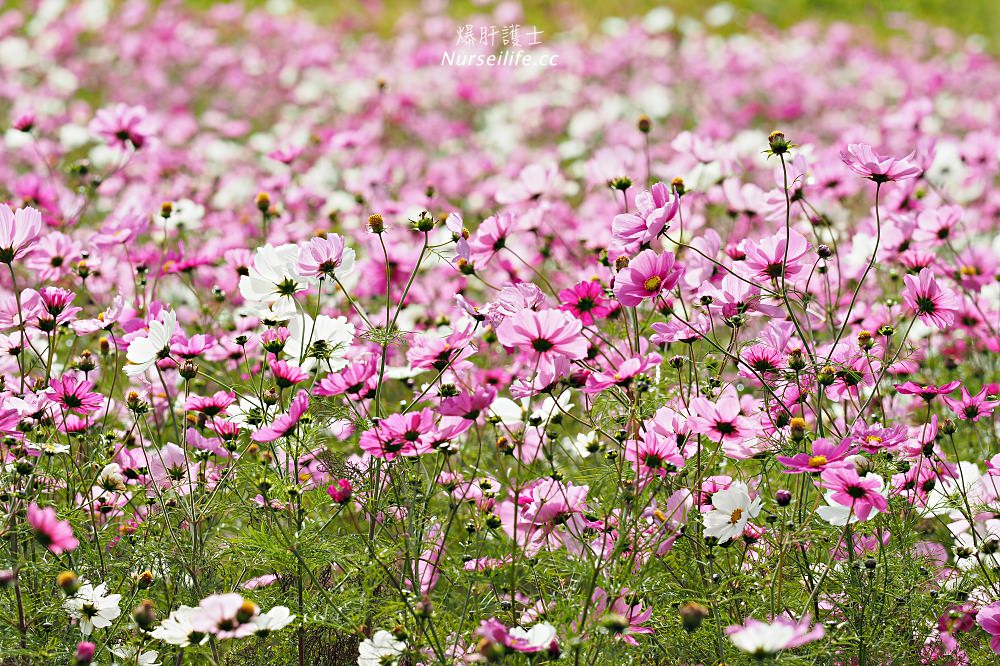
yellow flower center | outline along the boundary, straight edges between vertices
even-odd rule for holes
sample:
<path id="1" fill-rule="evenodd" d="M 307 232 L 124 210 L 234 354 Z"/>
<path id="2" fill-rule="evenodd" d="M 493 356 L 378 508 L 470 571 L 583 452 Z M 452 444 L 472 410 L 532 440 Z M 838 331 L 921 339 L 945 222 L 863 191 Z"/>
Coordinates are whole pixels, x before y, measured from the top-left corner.
<path id="1" fill-rule="evenodd" d="M 658 276 L 652 276 L 644 281 L 643 286 L 645 290 L 650 291 L 656 291 L 660 286 L 663 280 Z"/>
<path id="2" fill-rule="evenodd" d="M 825 456 L 821 455 L 817 455 L 809 458 L 809 467 L 816 468 L 820 467 L 827 464 L 828 460 Z"/>
<path id="3" fill-rule="evenodd" d="M 731 514 L 730 522 L 735 525 L 742 519 L 743 510 L 737 507 Z"/>

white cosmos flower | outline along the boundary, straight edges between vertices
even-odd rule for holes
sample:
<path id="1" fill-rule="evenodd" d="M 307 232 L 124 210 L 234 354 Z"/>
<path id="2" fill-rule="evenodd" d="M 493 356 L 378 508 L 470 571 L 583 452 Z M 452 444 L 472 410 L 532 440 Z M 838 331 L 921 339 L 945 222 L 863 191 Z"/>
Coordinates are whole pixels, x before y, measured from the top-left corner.
<path id="1" fill-rule="evenodd" d="M 747 485 L 742 482 L 733 482 L 729 488 L 714 493 L 712 497 L 713 510 L 704 516 L 705 536 L 714 537 L 722 543 L 741 535 L 749 520 L 757 516 L 761 509 L 761 501 L 759 497 L 751 501 Z"/>
<path id="2" fill-rule="evenodd" d="M 113 661 L 113 666 L 159 666 L 157 651 L 150 651 L 138 653 L 134 647 L 123 646 L 111 649 L 112 654 L 119 658 Z"/>
<path id="3" fill-rule="evenodd" d="M 119 606 L 121 594 L 106 594 L 106 582 L 95 587 L 88 583 L 83 583 L 76 594 L 66 599 L 64 605 L 71 617 L 78 619 L 81 632 L 84 636 L 89 636 L 95 628 L 105 628 L 111 626 L 113 622 L 121 613 Z"/>
<path id="4" fill-rule="evenodd" d="M 296 293 L 306 290 L 312 284 L 311 280 L 299 274 L 297 267 L 299 249 L 297 245 L 287 244 L 276 247 L 269 244 L 257 249 L 252 265 L 248 269 L 249 274 L 240 278 L 239 286 L 240 292 L 246 301 L 269 304 L 283 297 L 291 297 Z"/>
<path id="5" fill-rule="evenodd" d="M 201 609 L 185 606 L 181 606 L 176 609 L 157 627 L 150 633 L 153 637 L 165 643 L 182 647 L 187 647 L 193 643 L 202 644 L 208 640 L 209 634 L 197 631 L 192 621 Z"/>
<path id="6" fill-rule="evenodd" d="M 289 357 L 289 361 L 307 371 L 311 370 L 319 355 L 323 360 L 321 368 L 326 370 L 329 361 L 329 369 L 338 370 L 346 365 L 343 358 L 354 338 L 355 328 L 345 317 L 333 318 L 319 314 L 315 320 L 307 314 L 301 314 L 289 322 L 288 328 L 290 333 L 284 349 Z"/>
<path id="7" fill-rule="evenodd" d="M 285 627 L 293 621 L 295 616 L 290 614 L 289 609 L 283 606 L 275 606 L 266 613 L 259 614 L 251 620 L 257 627 L 256 635 L 261 636 L 265 636 L 271 632 L 279 630 Z"/>
<path id="8" fill-rule="evenodd" d="M 554 626 L 547 622 L 541 622 L 534 625 L 530 630 L 526 630 L 520 627 L 513 627 L 508 632 L 512 637 L 525 640 L 532 647 L 541 650 L 547 650 L 556 639 L 556 630 Z"/>
<path id="9" fill-rule="evenodd" d="M 124 372 L 131 377 L 142 375 L 160 359 L 165 351 L 169 350 L 170 341 L 176 330 L 176 313 L 172 312 L 163 313 L 162 320 L 151 321 L 146 336 L 133 339 L 130 343 L 126 353 L 126 358 L 129 362 L 124 368 Z"/>
<path id="10" fill-rule="evenodd" d="M 359 647 L 358 666 L 396 666 L 406 648 L 406 643 L 396 639 L 389 631 L 381 630 L 375 633 L 373 637 L 362 642 Z"/>

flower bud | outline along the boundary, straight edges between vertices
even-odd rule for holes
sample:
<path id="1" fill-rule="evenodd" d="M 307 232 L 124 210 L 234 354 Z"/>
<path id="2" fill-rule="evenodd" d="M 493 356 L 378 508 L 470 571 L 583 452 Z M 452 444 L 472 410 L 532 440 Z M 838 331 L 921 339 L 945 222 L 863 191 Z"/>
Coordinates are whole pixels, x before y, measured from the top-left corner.
<path id="1" fill-rule="evenodd" d="M 259 211 L 263 213 L 267 213 L 271 206 L 271 202 L 269 194 L 265 192 L 261 192 L 257 194 L 255 200 L 255 204 Z"/>
<path id="2" fill-rule="evenodd" d="M 151 600 L 147 599 L 141 602 L 133 609 L 132 614 L 134 620 L 139 628 L 145 631 L 149 631 L 157 621 L 154 603 Z"/>
<path id="3" fill-rule="evenodd" d="M 800 441 L 803 439 L 807 425 L 805 420 L 800 417 L 794 417 L 789 421 L 790 435 L 793 441 Z"/>
<path id="4" fill-rule="evenodd" d="M 678 196 L 682 196 L 687 192 L 686 187 L 683 178 L 679 177 L 675 177 L 671 182 L 671 188 L 676 192 Z"/>
<path id="5" fill-rule="evenodd" d="M 93 660 L 96 653 L 96 646 L 94 643 L 87 641 L 82 641 L 78 643 L 74 659 L 74 663 L 80 666 L 84 666 L 90 664 Z"/>
<path id="6" fill-rule="evenodd" d="M 353 493 L 353 489 L 349 480 L 345 478 L 341 478 L 336 483 L 329 486 L 327 491 L 332 500 L 339 504 L 345 504 L 351 500 Z"/>
<path id="7" fill-rule="evenodd" d="M 709 614 L 708 608 L 696 602 L 688 601 L 681 605 L 678 611 L 680 617 L 684 628 L 688 633 L 692 633 L 698 629 L 704 620 Z"/>
<path id="8" fill-rule="evenodd" d="M 640 115 L 637 121 L 637 127 L 640 132 L 644 134 L 648 134 L 651 130 L 652 122 L 650 118 L 644 114 Z"/>
<path id="9" fill-rule="evenodd" d="M 135 576 L 135 583 L 140 590 L 144 590 L 150 588 L 155 581 L 155 578 L 151 571 L 146 570 L 140 573 Z"/>
<path id="10" fill-rule="evenodd" d="M 940 428 L 942 433 L 949 436 L 954 434 L 957 430 L 957 425 L 954 420 L 950 419 L 945 419 Z"/>
<path id="11" fill-rule="evenodd" d="M 369 216 L 368 223 L 369 230 L 373 233 L 378 234 L 382 234 L 384 231 L 384 219 L 380 214 L 376 213 Z"/>
<path id="12" fill-rule="evenodd" d="M 863 330 L 858 333 L 857 338 L 859 347 L 866 350 L 870 349 L 875 345 L 871 331 Z"/>
<path id="13" fill-rule="evenodd" d="M 199 370 L 199 366 L 189 359 L 181 364 L 178 371 L 181 377 L 186 380 L 194 379 L 198 374 Z"/>
<path id="14" fill-rule="evenodd" d="M 71 596 L 79 590 L 81 584 L 75 573 L 71 571 L 62 571 L 56 578 L 57 585 L 60 587 L 67 596 Z"/>
<path id="15" fill-rule="evenodd" d="M 822 244 L 817 247 L 817 255 L 822 259 L 828 259 L 833 256 L 833 252 L 829 246 L 824 244 Z"/>
<path id="16" fill-rule="evenodd" d="M 237 611 L 236 618 L 240 623 L 244 623 L 248 622 L 259 613 L 259 608 L 252 602 L 245 599 Z"/>
<path id="17" fill-rule="evenodd" d="M 768 137 L 769 148 L 771 153 L 777 155 L 781 155 L 787 153 L 791 147 L 791 143 L 786 138 L 783 132 L 779 131 L 773 131 Z"/>
<path id="18" fill-rule="evenodd" d="M 775 498 L 776 502 L 779 506 L 784 507 L 789 506 L 792 500 L 792 494 L 790 491 L 783 489 L 776 491 Z"/>
<path id="19" fill-rule="evenodd" d="M 617 271 L 621 271 L 628 267 L 630 261 L 628 257 L 623 255 L 618 257 L 614 262 L 615 270 Z"/>

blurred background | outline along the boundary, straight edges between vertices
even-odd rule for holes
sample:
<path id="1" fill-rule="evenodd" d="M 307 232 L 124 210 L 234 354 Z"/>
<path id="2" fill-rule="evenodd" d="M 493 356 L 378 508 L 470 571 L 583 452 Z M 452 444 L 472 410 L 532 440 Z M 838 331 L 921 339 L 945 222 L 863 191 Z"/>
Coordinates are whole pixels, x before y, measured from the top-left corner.
<path id="1" fill-rule="evenodd" d="M 949 28 L 964 36 L 974 36 L 993 52 L 1000 50 L 1000 0 L 731 0 L 715 3 L 698 0 L 522 0 L 525 22 L 552 33 L 582 24 L 595 28 L 608 18 L 641 16 L 657 8 L 666 8 L 679 23 L 688 17 L 702 20 L 722 31 L 736 31 L 744 28 L 757 17 L 779 27 L 785 27 L 807 19 L 829 22 L 842 21 L 868 26 L 878 39 L 892 35 L 895 15 L 904 13 L 925 22 Z M 421 5 L 418 0 L 242 0 L 247 4 L 285 11 L 303 8 L 315 14 L 319 20 L 334 21 L 349 18 L 385 33 L 391 33 L 400 15 Z M 424 0 L 448 6 L 451 14 L 457 18 L 471 16 L 495 4 L 487 0 Z M 217 3 L 212 0 L 184 0 L 187 4 L 198 7 L 209 7 Z"/>

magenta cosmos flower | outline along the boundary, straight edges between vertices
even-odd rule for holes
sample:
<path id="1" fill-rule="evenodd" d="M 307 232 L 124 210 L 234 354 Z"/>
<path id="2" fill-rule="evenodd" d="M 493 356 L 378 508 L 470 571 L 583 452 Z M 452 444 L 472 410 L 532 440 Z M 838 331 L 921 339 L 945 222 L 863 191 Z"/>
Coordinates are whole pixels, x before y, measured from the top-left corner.
<path id="1" fill-rule="evenodd" d="M 823 471 L 821 477 L 823 487 L 834 492 L 829 496 L 831 500 L 843 506 L 851 508 L 855 516 L 861 521 L 867 520 L 874 510 L 878 512 L 885 512 L 888 507 L 887 499 L 881 492 L 884 484 L 880 477 L 875 475 L 860 477 L 852 464 L 838 467 L 830 467 Z"/>
<path id="2" fill-rule="evenodd" d="M 924 386 L 911 381 L 893 386 L 899 394 L 918 396 L 929 402 L 939 395 L 945 395 L 949 394 L 959 387 L 961 382 L 956 380 L 940 386 L 928 385 Z"/>
<path id="3" fill-rule="evenodd" d="M 604 290 L 598 280 L 580 282 L 570 289 L 564 289 L 559 292 L 559 297 L 562 302 L 558 309 L 574 314 L 586 327 L 594 324 L 595 320 L 602 319 L 610 313 L 612 309 L 606 297 Z"/>
<path id="4" fill-rule="evenodd" d="M 1000 654 L 1000 602 L 995 602 L 980 610 L 977 616 L 977 622 L 982 629 L 992 636 L 989 643 L 991 649 L 996 653 Z"/>
<path id="5" fill-rule="evenodd" d="M 958 299 L 952 291 L 938 285 L 931 270 L 924 267 L 917 276 L 905 275 L 904 279 L 905 287 L 902 294 L 905 304 L 926 324 L 941 328 L 949 327 L 954 321 L 955 315 L 958 311 L 959 303 Z"/>
<path id="6" fill-rule="evenodd" d="M 975 395 L 971 395 L 964 385 L 961 390 L 961 399 L 955 399 L 948 397 L 943 398 L 948 407 L 962 420 L 976 421 L 985 416 L 990 416 L 999 402 L 987 399 L 989 386 L 985 386 Z"/>
<path id="7" fill-rule="evenodd" d="M 859 175 L 879 183 L 902 180 L 917 177 L 923 170 L 911 161 L 915 157 L 913 152 L 902 158 L 896 158 L 875 153 L 872 147 L 866 144 L 850 144 L 846 150 L 841 152 L 841 159 L 850 169 Z"/>
<path id="8" fill-rule="evenodd" d="M 622 304 L 628 307 L 638 306 L 643 300 L 657 296 L 662 292 L 671 290 L 676 284 L 682 272 L 681 267 L 676 263 L 674 255 L 669 252 L 658 254 L 652 250 L 645 250 L 631 260 L 628 266 L 616 275 L 614 291 L 615 295 Z"/>
<path id="9" fill-rule="evenodd" d="M 541 311 L 523 310 L 504 320 L 496 329 L 497 338 L 504 347 L 516 348 L 530 354 L 530 365 L 543 364 L 550 367 L 559 356 L 574 360 L 585 358 L 589 344 L 581 333 L 582 323 L 566 312 L 551 309 Z"/>
<path id="10" fill-rule="evenodd" d="M 60 521 L 57 517 L 56 511 L 52 507 L 40 508 L 36 503 L 31 503 L 27 510 L 27 521 L 33 530 L 37 541 L 56 555 L 76 549 L 79 544 L 78 540 L 74 537 L 72 527 L 68 521 Z"/>
<path id="11" fill-rule="evenodd" d="M 60 378 L 50 380 L 50 386 L 52 399 L 65 410 L 74 412 L 81 415 L 85 415 L 98 410 L 103 404 L 104 399 L 102 395 L 92 390 L 95 386 L 93 382 L 78 379 L 73 373 L 69 373 Z"/>

